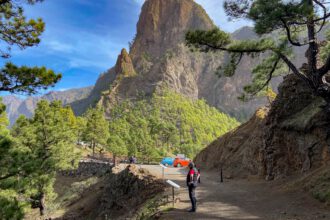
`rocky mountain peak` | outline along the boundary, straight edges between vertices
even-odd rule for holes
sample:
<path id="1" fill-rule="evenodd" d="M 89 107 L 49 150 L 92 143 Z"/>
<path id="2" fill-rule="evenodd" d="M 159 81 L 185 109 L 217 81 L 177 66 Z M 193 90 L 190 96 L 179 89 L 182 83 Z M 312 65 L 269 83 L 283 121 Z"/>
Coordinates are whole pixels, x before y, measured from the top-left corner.
<path id="1" fill-rule="evenodd" d="M 146 0 L 142 8 L 138 23 L 136 36 L 128 54 L 126 50 L 122 50 L 115 67 L 100 76 L 90 96 L 72 105 L 77 114 L 83 113 L 89 106 L 93 106 L 97 103 L 103 106 L 107 114 L 114 104 L 127 99 L 134 100 L 139 93 L 149 97 L 156 91 L 165 87 L 193 99 L 205 99 L 208 104 L 215 107 L 224 112 L 243 120 L 247 119 L 258 107 L 264 104 L 268 100 L 259 98 L 243 104 L 237 98 L 241 93 L 243 87 L 251 81 L 251 67 L 258 62 L 247 57 L 243 58 L 235 76 L 230 78 L 225 77 L 219 78 L 215 75 L 217 68 L 228 62 L 228 54 L 222 53 L 206 53 L 192 52 L 185 45 L 185 34 L 190 30 L 202 29 L 206 30 L 214 28 L 214 24 L 202 7 L 192 0 Z M 235 39 L 253 38 L 257 36 L 250 27 L 239 29 L 234 35 Z"/>
<path id="2" fill-rule="evenodd" d="M 172 48 L 178 44 L 184 42 L 185 33 L 189 30 L 194 29 L 209 29 L 215 26 L 203 8 L 192 0 L 146 0 L 143 6 L 137 26 L 137 32 L 136 37 L 130 51 L 131 56 L 135 65 L 140 64 L 147 61 L 152 62 L 163 56 L 168 49 Z"/>
<path id="3" fill-rule="evenodd" d="M 136 73 L 131 59 L 126 49 L 122 49 L 121 53 L 118 57 L 115 67 L 115 72 L 120 75 L 123 75 L 124 77 L 128 77 L 136 75 Z"/>
<path id="4" fill-rule="evenodd" d="M 254 27 L 245 26 L 241 28 L 240 28 L 232 33 L 232 37 L 236 40 L 242 40 L 253 39 L 257 39 L 259 37 L 255 32 L 253 28 Z"/>

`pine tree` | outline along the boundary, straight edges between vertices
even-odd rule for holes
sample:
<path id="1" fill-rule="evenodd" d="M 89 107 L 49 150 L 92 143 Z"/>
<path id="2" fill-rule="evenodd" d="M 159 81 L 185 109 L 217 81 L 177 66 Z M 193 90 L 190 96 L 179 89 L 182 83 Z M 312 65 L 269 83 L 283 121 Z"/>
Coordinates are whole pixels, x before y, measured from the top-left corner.
<path id="1" fill-rule="evenodd" d="M 91 147 L 93 152 L 93 157 L 95 154 L 95 150 L 96 146 L 98 146 L 103 147 L 107 145 L 107 143 L 109 136 L 109 125 L 106 119 L 105 120 L 104 111 L 99 107 L 95 107 L 97 108 L 92 108 L 88 109 L 84 116 L 86 119 L 86 128 L 84 134 L 84 138 L 86 142 L 90 144 Z"/>
<path id="2" fill-rule="evenodd" d="M 5 162 L 1 157 L 1 163 L 7 163 L 6 168 L 6 174 L 1 174 L 0 187 L 5 192 L 12 192 L 9 197 L 15 205 L 18 201 L 17 206 L 8 206 L 8 212 L 12 212 L 14 207 L 18 209 L 28 203 L 32 202 L 32 206 L 39 208 L 41 216 L 45 213 L 47 202 L 51 201 L 56 195 L 53 188 L 57 171 L 75 168 L 78 162 L 79 155 L 76 151 L 75 146 L 77 139 L 73 113 L 70 108 L 63 108 L 61 102 L 56 101 L 51 103 L 43 100 L 38 103 L 33 119 L 28 119 L 22 116 L 18 119 L 12 130 L 12 134 L 15 139 L 15 143 L 9 148 Z"/>
<path id="3" fill-rule="evenodd" d="M 1 111 L 0 116 L 0 208 L 0 219 L 22 219 L 24 215 L 23 204 L 18 201 L 18 194 L 16 190 L 12 189 L 12 184 L 6 180 L 18 174 L 17 163 L 20 163 L 19 159 L 22 154 L 15 149 L 14 141 L 10 134 L 10 132 L 8 129 L 9 121 L 6 115 L 5 108 L 0 98 L 0 107 Z"/>
<path id="4" fill-rule="evenodd" d="M 115 135 L 110 135 L 109 139 L 108 140 L 107 150 L 111 152 L 113 155 L 113 161 L 116 166 L 117 163 L 116 158 L 119 156 L 126 156 L 128 153 L 128 151 L 124 141 L 119 137 L 121 136 Z"/>
<path id="5" fill-rule="evenodd" d="M 86 128 L 87 123 L 86 118 L 82 117 L 78 117 L 76 118 L 77 128 L 77 136 L 78 142 L 80 142 L 84 140 L 84 135 Z"/>
<path id="6" fill-rule="evenodd" d="M 39 207 L 41 216 L 44 214 L 46 206 L 46 198 L 51 199 L 54 195 L 53 185 L 55 180 L 56 172 L 61 170 L 72 169 L 78 161 L 78 155 L 75 151 L 75 144 L 77 140 L 76 133 L 73 124 L 73 120 L 69 120 L 68 115 L 73 115 L 71 109 L 67 108 L 63 108 L 61 102 L 56 101 L 51 103 L 44 101 L 40 101 L 37 106 L 34 116 L 30 123 L 30 128 L 33 132 L 32 135 L 35 135 L 35 142 L 31 152 L 34 158 L 33 167 L 34 172 L 30 179 L 33 180 L 29 188 L 29 192 L 36 202 Z M 21 134 L 17 138 L 23 142 L 29 138 L 31 134 L 29 133 L 29 124 L 27 124 L 27 132 Z"/>
<path id="7" fill-rule="evenodd" d="M 27 20 L 24 14 L 23 5 L 27 3 L 30 4 L 35 4 L 36 2 L 40 2 L 43 0 L 26 0 L 22 1 L 10 0 L 2 0 L 0 3 L 0 14 L 1 18 L 0 29 L 1 46 L 5 48 L 0 49 L 0 56 L 5 59 L 10 57 L 10 51 L 13 46 L 17 46 L 21 49 L 24 49 L 38 45 L 40 41 L 40 37 L 45 28 L 45 24 L 40 18 L 36 20 L 34 19 Z M 31 94 L 36 93 L 38 89 L 52 86 L 62 78 L 61 74 L 56 74 L 55 72 L 44 67 L 33 67 L 23 66 L 19 67 L 9 62 L 4 65 L 4 67 L 0 69 L 0 91 L 6 91 L 14 93 L 24 93 Z"/>
<path id="8" fill-rule="evenodd" d="M 324 40 L 321 39 L 322 31 L 330 18 L 329 2 L 324 0 L 300 0 L 296 1 L 292 0 L 287 1 L 277 0 L 226 0 L 224 4 L 225 11 L 233 19 L 238 19 L 242 18 L 254 21 L 254 28 L 257 34 L 261 36 L 259 40 L 232 40 L 228 34 L 218 28 L 208 31 L 196 30 L 198 31 L 189 31 L 186 35 L 187 44 L 193 49 L 197 49 L 204 52 L 213 51 L 227 51 L 230 55 L 231 59 L 228 65 L 219 69 L 219 75 L 232 76 L 235 72 L 237 66 L 240 62 L 243 55 L 255 57 L 265 53 L 269 56 L 264 57 L 261 63 L 252 70 L 253 78 L 252 83 L 244 87 L 245 93 L 242 97 L 243 99 L 248 98 L 267 88 L 268 85 L 273 77 L 289 71 L 294 74 L 308 85 L 314 94 L 323 98 L 327 103 L 326 111 L 330 111 L 330 84 L 328 81 L 328 72 L 330 68 L 330 33 L 328 30 Z M 294 47 L 307 47 L 305 55 L 306 59 L 301 68 L 297 67 L 292 60 L 293 53 L 292 52 Z"/>

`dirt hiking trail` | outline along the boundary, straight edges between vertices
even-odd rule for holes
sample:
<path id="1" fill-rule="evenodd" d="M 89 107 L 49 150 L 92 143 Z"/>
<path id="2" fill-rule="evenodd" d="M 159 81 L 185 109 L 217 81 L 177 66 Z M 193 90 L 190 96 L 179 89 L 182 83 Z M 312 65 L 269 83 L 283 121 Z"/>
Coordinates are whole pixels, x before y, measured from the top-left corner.
<path id="1" fill-rule="evenodd" d="M 176 191 L 180 192 L 176 197 L 180 197 L 180 202 L 175 203 L 174 208 L 166 212 L 162 213 L 159 219 L 164 220 L 189 220 L 193 219 L 208 220 L 214 219 L 229 220 L 254 219 L 263 220 L 330 220 L 330 209 L 312 198 L 304 192 L 289 192 L 280 188 L 280 183 L 276 181 L 268 182 L 260 180 L 243 180 L 233 179 L 231 180 L 225 179 L 224 183 L 220 183 L 219 174 L 202 172 L 201 184 L 197 188 L 196 192 L 197 198 L 197 213 L 190 213 L 186 211 L 191 207 L 187 189 L 185 185 L 185 177 L 186 169 L 167 168 L 165 179 L 171 179 L 178 183 L 182 188 Z M 156 173 L 155 169 L 151 170 L 152 173 Z"/>

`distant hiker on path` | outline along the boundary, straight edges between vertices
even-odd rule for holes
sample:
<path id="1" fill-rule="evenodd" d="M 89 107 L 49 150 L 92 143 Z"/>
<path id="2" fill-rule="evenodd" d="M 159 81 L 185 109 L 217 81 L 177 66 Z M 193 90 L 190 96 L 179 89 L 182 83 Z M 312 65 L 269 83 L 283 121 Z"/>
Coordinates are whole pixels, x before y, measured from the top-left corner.
<path id="1" fill-rule="evenodd" d="M 130 156 L 129 159 L 129 163 L 132 164 L 133 164 L 134 161 L 133 156 Z"/>
<path id="2" fill-rule="evenodd" d="M 129 159 L 129 163 L 132 164 L 136 164 L 137 162 L 137 158 L 134 156 L 130 156 Z"/>
<path id="3" fill-rule="evenodd" d="M 198 171 L 195 167 L 193 162 L 190 162 L 188 166 L 189 168 L 189 173 L 188 171 L 186 182 L 188 187 L 189 193 L 189 197 L 191 201 L 192 207 L 189 211 L 190 212 L 196 212 L 196 204 L 197 200 L 196 199 L 195 190 L 197 186 L 197 182 L 199 177 Z"/>

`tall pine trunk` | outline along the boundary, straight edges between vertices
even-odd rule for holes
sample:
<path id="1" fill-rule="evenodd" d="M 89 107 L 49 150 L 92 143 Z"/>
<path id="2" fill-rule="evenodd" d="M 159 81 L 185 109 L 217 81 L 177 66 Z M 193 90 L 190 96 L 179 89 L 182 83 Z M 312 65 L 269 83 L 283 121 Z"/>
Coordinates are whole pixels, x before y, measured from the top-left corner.
<path id="1" fill-rule="evenodd" d="M 115 167 L 117 165 L 116 160 L 116 156 L 117 155 L 113 154 L 113 162 Z"/>
<path id="2" fill-rule="evenodd" d="M 93 140 L 92 145 L 92 154 L 94 158 L 95 155 L 95 142 Z"/>
<path id="3" fill-rule="evenodd" d="M 40 194 L 39 203 L 39 208 L 40 214 L 41 216 L 45 215 L 46 209 L 45 198 L 45 194 L 43 192 Z"/>

